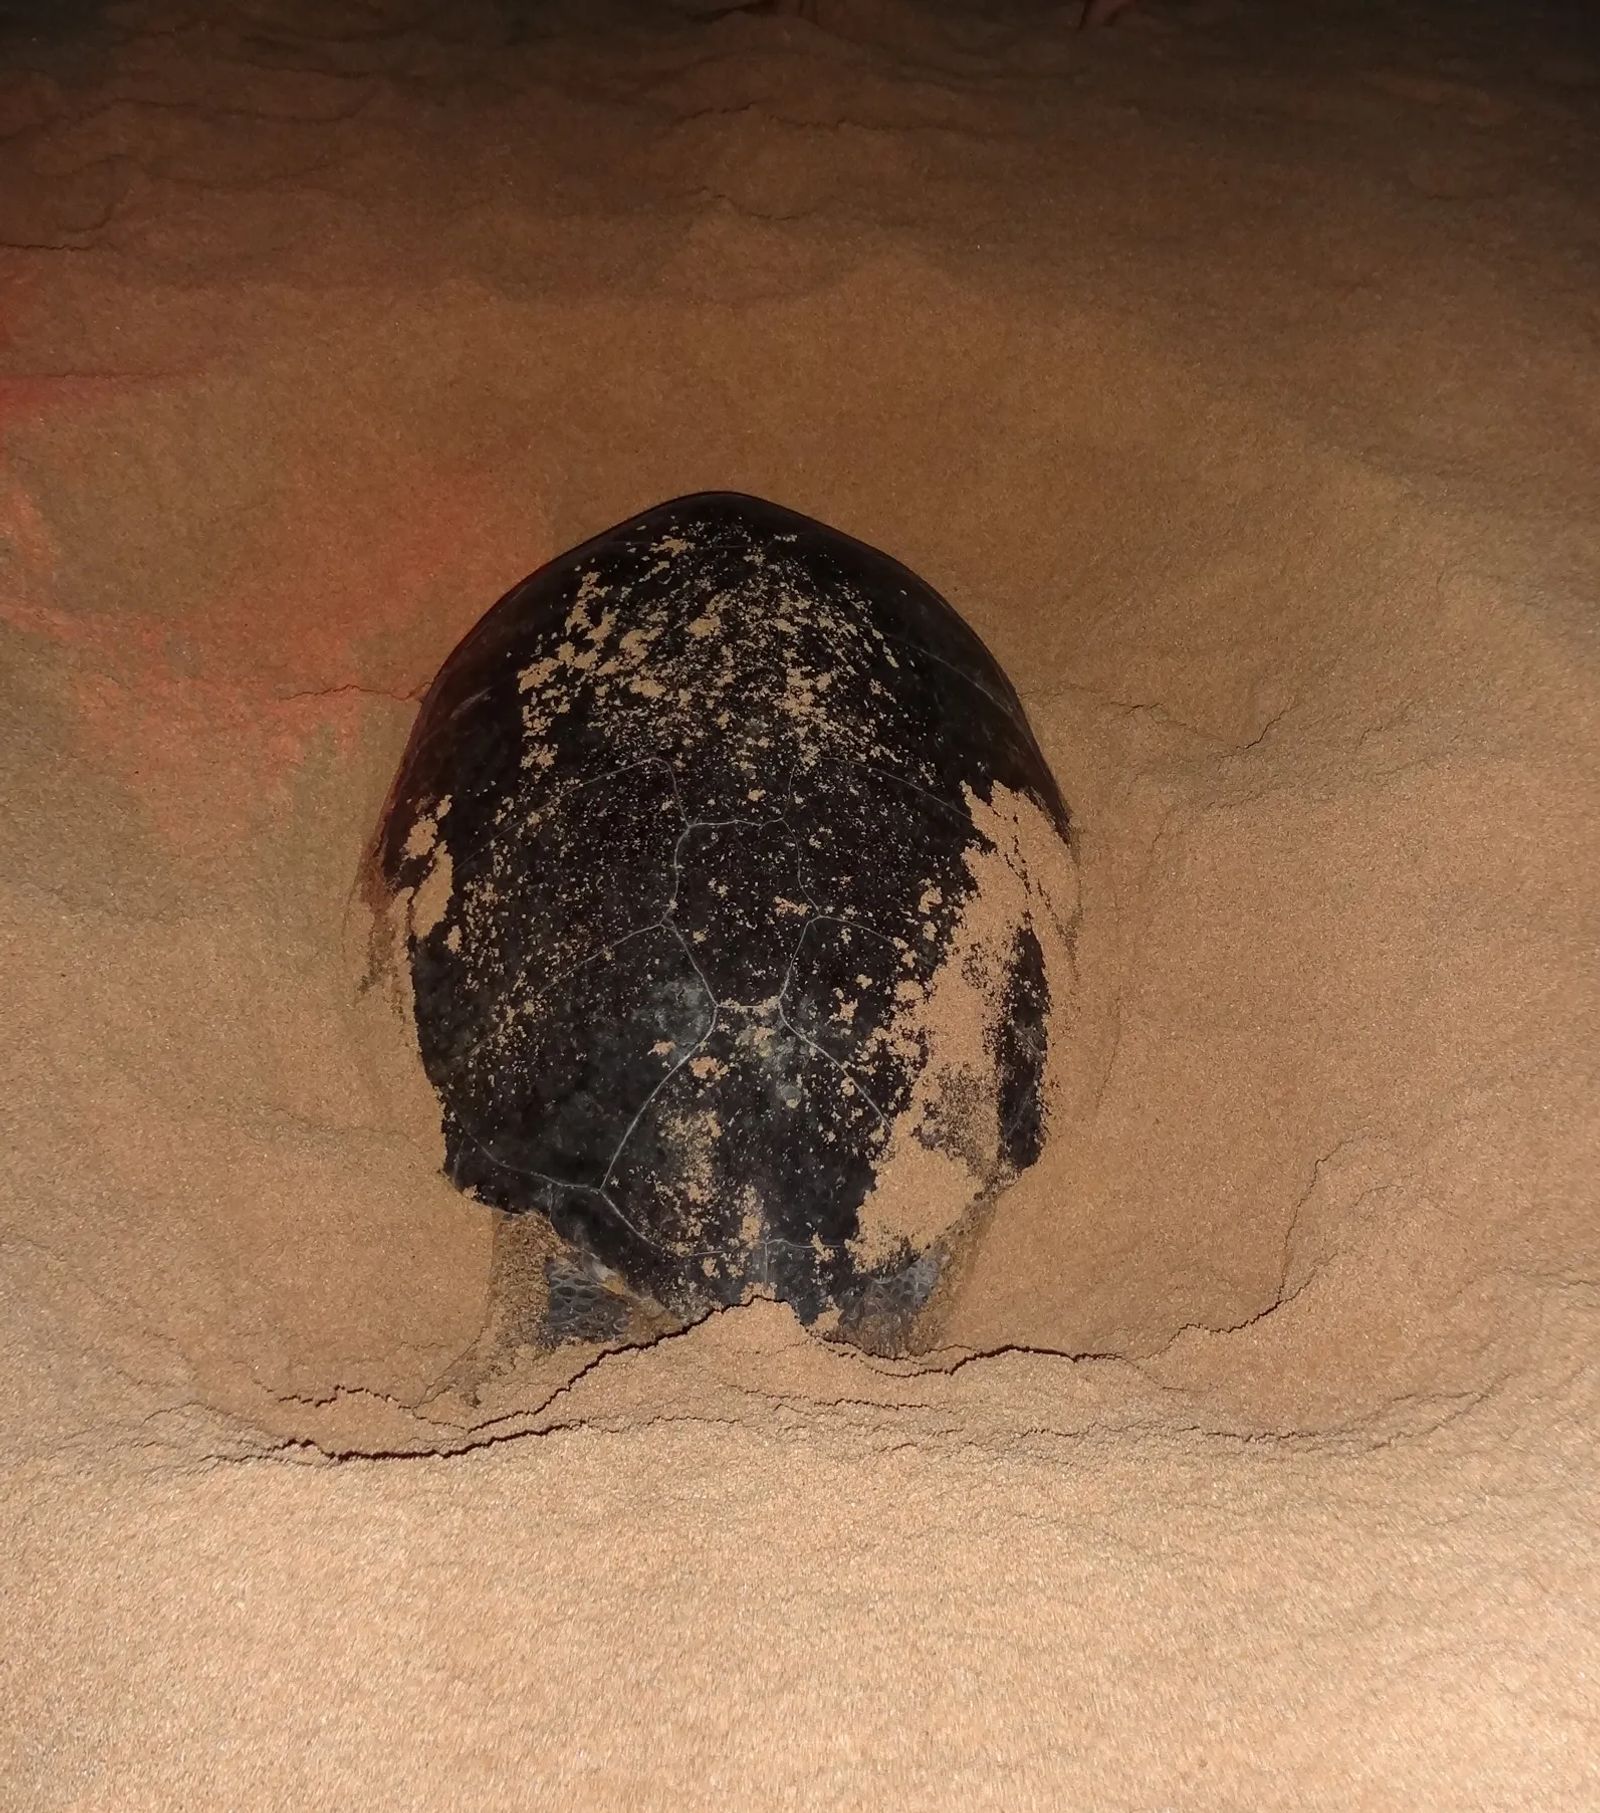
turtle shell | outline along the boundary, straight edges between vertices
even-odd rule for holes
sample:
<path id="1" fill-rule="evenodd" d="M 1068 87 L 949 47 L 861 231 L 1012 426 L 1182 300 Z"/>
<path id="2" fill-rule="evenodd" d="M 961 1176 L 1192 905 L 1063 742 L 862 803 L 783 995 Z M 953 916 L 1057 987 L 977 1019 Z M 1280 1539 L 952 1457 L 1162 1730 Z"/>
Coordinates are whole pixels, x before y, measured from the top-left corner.
<path id="1" fill-rule="evenodd" d="M 542 1337 L 619 1335 L 641 1305 L 661 1328 L 762 1293 L 790 1304 L 802 1321 L 876 1349 L 904 1349 L 941 1276 L 1007 1182 L 1039 1158 L 1047 1129 L 1051 1012 L 1065 985 L 1074 894 L 1067 812 L 1012 686 L 977 636 L 936 592 L 888 556 L 802 515 L 744 495 L 715 493 L 663 503 L 550 562 L 507 594 L 456 647 L 425 697 L 374 846 L 374 871 L 425 1070 L 440 1104 L 447 1176 L 472 1197 L 548 1230 Z"/>

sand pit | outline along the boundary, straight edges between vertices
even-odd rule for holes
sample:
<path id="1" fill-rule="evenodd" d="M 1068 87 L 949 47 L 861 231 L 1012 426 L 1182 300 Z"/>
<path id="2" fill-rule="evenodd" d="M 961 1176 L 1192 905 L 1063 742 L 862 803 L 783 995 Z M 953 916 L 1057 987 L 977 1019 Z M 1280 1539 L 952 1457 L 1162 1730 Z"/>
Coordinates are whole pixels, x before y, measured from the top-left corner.
<path id="1" fill-rule="evenodd" d="M 1589 1808 L 1600 1804 L 1596 1000 L 1596 134 L 1600 51 L 1576 9 L 1137 4 L 1088 34 L 1060 7 L 294 4 L 0 8 L 0 890 L 8 1028 L 0 1093 L 5 1552 L 0 1801 L 19 1807 Z M 530 1356 L 471 1399 L 447 1384 L 489 1300 L 490 1216 L 443 1181 L 416 1074 L 350 987 L 361 859 L 427 681 L 487 605 L 539 562 L 661 498 L 723 487 L 769 496 L 892 552 L 949 596 L 1011 673 L 1075 816 L 1081 888 L 1067 1129 L 1000 1207 L 931 1353 L 893 1361 L 824 1345 L 760 1301 L 641 1350 Z"/>

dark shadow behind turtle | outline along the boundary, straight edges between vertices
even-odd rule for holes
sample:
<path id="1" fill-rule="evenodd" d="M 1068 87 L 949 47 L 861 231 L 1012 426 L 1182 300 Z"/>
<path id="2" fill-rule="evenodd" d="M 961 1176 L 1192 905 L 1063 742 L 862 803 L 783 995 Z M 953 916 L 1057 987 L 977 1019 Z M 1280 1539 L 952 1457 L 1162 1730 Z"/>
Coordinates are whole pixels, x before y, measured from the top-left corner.
<path id="1" fill-rule="evenodd" d="M 497 1212 L 490 1326 L 473 1364 L 483 1371 L 520 1346 L 645 1341 L 758 1294 L 778 1298 L 816 1332 L 889 1354 L 925 1346 L 959 1264 L 1005 1186 L 1040 1157 L 1050 1128 L 1050 1054 L 1068 988 L 1077 893 L 1066 810 L 1013 688 L 980 640 L 943 599 L 893 559 L 806 517 L 744 495 L 711 492 L 662 504 L 565 553 L 510 590 L 456 647 L 424 699 L 370 853 L 365 882 L 375 921 L 368 984 L 385 982 L 408 1020 L 440 1113 L 447 1177 Z"/>

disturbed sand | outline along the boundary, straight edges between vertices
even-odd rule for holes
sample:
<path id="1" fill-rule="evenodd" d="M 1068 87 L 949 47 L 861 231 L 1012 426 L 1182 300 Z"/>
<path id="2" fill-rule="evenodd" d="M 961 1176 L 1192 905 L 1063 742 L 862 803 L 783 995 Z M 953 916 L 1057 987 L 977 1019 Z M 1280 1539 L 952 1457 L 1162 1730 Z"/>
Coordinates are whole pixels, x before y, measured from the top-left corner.
<path id="1" fill-rule="evenodd" d="M 8 1036 L 0 1053 L 3 1495 L 0 1800 L 19 1807 L 1588 1808 L 1600 1803 L 1596 909 L 1597 49 L 1560 8 L 1149 3 L 1079 35 L 1069 9 L 840 0 L 739 7 L 135 2 L 0 14 L 0 906 Z M 440 1179 L 408 1058 L 378 1037 L 350 985 L 360 861 L 424 687 L 469 624 L 538 562 L 663 497 L 725 486 L 772 497 L 888 550 L 946 593 L 1012 673 L 1076 817 L 1080 871 L 1071 1124 L 999 1208 L 933 1354 L 896 1362 L 825 1347 L 761 1302 L 640 1351 L 530 1361 L 473 1404 L 448 1386 L 486 1314 L 490 1218 Z"/>

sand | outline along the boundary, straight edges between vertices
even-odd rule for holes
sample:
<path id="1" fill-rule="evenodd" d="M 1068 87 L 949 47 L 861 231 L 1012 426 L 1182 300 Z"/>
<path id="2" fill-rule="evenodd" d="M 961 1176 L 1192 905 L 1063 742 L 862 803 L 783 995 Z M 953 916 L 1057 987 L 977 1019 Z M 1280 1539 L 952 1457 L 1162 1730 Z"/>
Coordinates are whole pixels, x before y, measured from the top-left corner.
<path id="1" fill-rule="evenodd" d="M 0 1419 L 0 1800 L 9 1808 L 1588 1808 L 1600 1804 L 1596 859 L 1597 108 L 1600 50 L 1580 8 L 1139 3 L 1081 34 L 1072 8 L 825 0 L 762 7 L 141 1 L 0 10 L 0 1001 Z M 438 1386 L 483 1329 L 490 1223 L 439 1177 L 406 1058 L 377 1038 L 350 985 L 360 860 L 424 687 L 466 627 L 538 562 L 663 497 L 720 486 L 762 493 L 885 548 L 947 593 L 1014 676 L 1076 818 L 1081 887 L 1069 1125 L 999 1207 L 934 1353 L 899 1362 L 829 1348 L 759 1301 L 633 1353 L 555 1355 L 506 1375 L 475 1404 Z"/>

